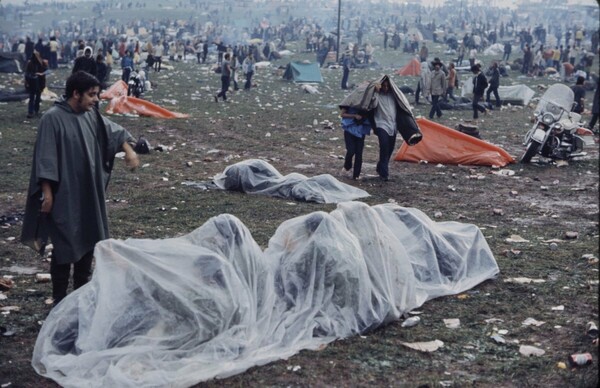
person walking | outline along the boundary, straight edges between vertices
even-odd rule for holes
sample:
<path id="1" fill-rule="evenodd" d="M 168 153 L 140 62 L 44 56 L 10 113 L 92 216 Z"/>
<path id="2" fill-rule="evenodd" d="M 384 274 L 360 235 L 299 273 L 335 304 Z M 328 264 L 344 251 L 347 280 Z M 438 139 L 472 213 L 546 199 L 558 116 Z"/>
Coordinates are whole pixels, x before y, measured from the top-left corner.
<path id="1" fill-rule="evenodd" d="M 597 134 L 600 132 L 599 130 L 594 131 L 594 127 L 598 121 L 599 116 L 600 112 L 600 78 L 596 83 L 596 87 L 593 99 L 592 110 L 592 116 L 588 125 L 588 128 L 593 131 Z"/>
<path id="2" fill-rule="evenodd" d="M 439 119 L 443 115 L 439 103 L 441 98 L 443 98 L 446 92 L 447 84 L 446 77 L 444 73 L 441 69 L 442 63 L 438 60 L 434 60 L 431 64 L 434 69 L 431 75 L 431 81 L 429 85 L 429 90 L 428 92 L 431 96 L 432 101 L 432 105 L 429 114 L 429 119 L 433 119 L 435 113 Z"/>
<path id="3" fill-rule="evenodd" d="M 121 78 L 126 84 L 129 82 L 129 78 L 134 66 L 134 62 L 130 51 L 126 50 L 124 57 L 121 58 L 122 77 Z"/>
<path id="4" fill-rule="evenodd" d="M 246 81 L 244 86 L 244 90 L 248 90 L 251 88 L 252 84 L 252 77 L 254 73 L 255 69 L 255 62 L 253 54 L 250 52 L 243 61 L 242 68 L 246 78 Z"/>
<path id="5" fill-rule="evenodd" d="M 481 71 L 481 67 L 480 63 L 475 65 L 471 66 L 471 70 L 474 75 L 473 80 L 473 99 L 472 103 L 473 113 L 473 119 L 476 120 L 478 119 L 478 112 L 486 113 L 486 109 L 478 103 L 483 99 L 484 92 L 488 85 L 487 79 Z"/>
<path id="6" fill-rule="evenodd" d="M 499 86 L 500 82 L 500 74 L 497 62 L 493 62 L 490 69 L 491 75 L 489 82 L 489 87 L 486 93 L 486 102 L 491 104 L 491 95 L 493 92 L 496 102 L 496 107 L 501 107 L 501 102 L 498 91 Z"/>
<path id="7" fill-rule="evenodd" d="M 371 123 L 366 113 L 354 108 L 344 108 L 341 109 L 341 124 L 344 131 L 344 139 L 346 150 L 342 175 L 350 177 L 355 180 L 359 180 L 362 167 L 362 159 L 365 140 L 365 136 L 370 134 L 371 130 Z"/>
<path id="8" fill-rule="evenodd" d="M 420 95 L 422 94 L 424 99 L 427 101 L 431 98 L 429 94 L 431 79 L 431 72 L 429 66 L 426 62 L 422 62 L 421 65 L 420 77 L 416 87 L 415 96 L 415 104 L 418 105 L 420 104 Z"/>
<path id="9" fill-rule="evenodd" d="M 226 94 L 229 88 L 231 79 L 230 53 L 224 53 L 223 59 L 221 65 L 221 91 L 216 95 L 214 97 L 215 102 L 218 102 L 220 96 L 224 101 L 227 101 L 227 96 Z"/>
<path id="10" fill-rule="evenodd" d="M 341 89 L 345 90 L 348 89 L 348 81 L 350 69 L 352 62 L 352 54 L 350 50 L 347 50 L 344 54 L 342 59 L 343 75 L 341 83 Z"/>
<path id="11" fill-rule="evenodd" d="M 457 74 L 456 72 L 454 63 L 450 63 L 448 67 L 447 84 L 446 95 L 445 100 L 448 101 L 448 97 L 452 99 L 454 101 L 456 101 L 456 97 L 454 95 L 454 88 L 456 87 L 457 83 Z"/>
<path id="12" fill-rule="evenodd" d="M 159 72 L 161 71 L 162 63 L 162 57 L 164 53 L 164 49 L 163 42 L 162 39 L 154 48 L 154 68 L 155 72 Z"/>
<path id="13" fill-rule="evenodd" d="M 397 112 L 396 102 L 392 93 L 390 83 L 386 78 L 376 89 L 375 95 L 377 100 L 377 104 L 374 111 L 372 124 L 375 134 L 378 138 L 379 142 L 379 159 L 376 166 L 376 170 L 381 179 L 386 182 L 389 180 L 389 161 L 394 150 L 396 139 L 396 130 L 397 126 L 396 122 Z"/>
<path id="14" fill-rule="evenodd" d="M 25 76 L 25 88 L 29 95 L 27 118 L 32 118 L 39 113 L 41 100 L 41 95 L 46 85 L 46 77 L 45 73 L 48 67 L 38 52 L 34 50 L 26 65 Z"/>
<path id="15" fill-rule="evenodd" d="M 586 90 L 584 86 L 585 78 L 582 76 L 578 76 L 576 81 L 576 85 L 571 88 L 574 94 L 574 105 L 571 111 L 579 114 L 583 113 L 585 104 L 585 98 Z"/>
<path id="16" fill-rule="evenodd" d="M 50 266 L 54 307 L 67 295 L 71 269 L 73 265 L 73 288 L 77 289 L 88 282 L 92 272 L 93 251 L 96 243 L 109 237 L 106 203 L 106 190 L 112 169 L 112 163 L 117 152 L 124 151 L 126 165 L 133 170 L 139 165 L 138 156 L 128 142 L 133 141 L 131 134 L 119 125 L 101 116 L 95 107 L 99 99 L 99 81 L 88 72 L 78 71 L 67 78 L 65 98 L 57 102 L 42 116 L 37 133 L 21 238 L 24 244 L 42 253 L 47 237 L 51 240 L 53 247 Z M 41 236 L 43 230 L 47 236 Z"/>
<path id="17" fill-rule="evenodd" d="M 512 45 L 510 41 L 506 41 L 504 44 L 503 54 L 502 61 L 504 61 L 508 62 L 510 55 L 512 51 Z"/>

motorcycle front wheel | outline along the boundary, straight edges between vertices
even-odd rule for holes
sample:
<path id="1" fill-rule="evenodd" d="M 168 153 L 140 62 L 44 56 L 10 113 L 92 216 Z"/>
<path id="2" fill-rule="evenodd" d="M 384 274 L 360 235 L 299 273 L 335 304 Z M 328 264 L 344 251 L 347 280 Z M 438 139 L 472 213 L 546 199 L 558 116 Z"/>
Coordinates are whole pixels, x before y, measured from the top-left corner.
<path id="1" fill-rule="evenodd" d="M 541 145 L 541 144 L 535 141 L 531 140 L 531 141 L 528 145 L 526 150 L 520 160 L 520 163 L 529 163 L 533 157 L 535 155 L 536 155 Z"/>

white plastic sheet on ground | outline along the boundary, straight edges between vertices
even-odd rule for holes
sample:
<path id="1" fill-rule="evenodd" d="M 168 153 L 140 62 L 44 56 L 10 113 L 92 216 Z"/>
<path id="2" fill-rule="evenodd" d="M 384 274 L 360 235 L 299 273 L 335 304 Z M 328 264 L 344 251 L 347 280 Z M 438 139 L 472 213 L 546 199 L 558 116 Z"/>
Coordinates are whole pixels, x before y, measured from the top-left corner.
<path id="1" fill-rule="evenodd" d="M 329 174 L 318 175 L 310 178 L 298 173 L 292 173 L 284 176 L 271 165 L 263 160 L 255 159 L 250 159 L 228 166 L 224 171 L 213 178 L 215 185 L 222 189 L 289 199 L 293 199 L 301 201 L 323 203 L 336 203 L 353 200 L 370 196 L 366 191 L 341 182 Z"/>
<path id="2" fill-rule="evenodd" d="M 289 357 L 303 349 L 315 349 L 336 339 L 358 334 L 399 318 L 404 313 L 435 297 L 460 293 L 496 275 L 500 270 L 481 232 L 476 226 L 454 222 L 434 222 L 419 210 L 386 204 L 371 207 L 361 202 L 344 202 L 330 213 L 316 212 L 286 221 L 279 226 L 263 253 L 246 227 L 234 216 L 225 214 L 210 219 L 202 226 L 186 236 L 162 240 L 131 239 L 102 241 L 95 246 L 96 270 L 90 283 L 67 296 L 47 317 L 37 338 L 32 363 L 37 372 L 67 387 L 149 387 L 186 386 L 217 377 L 227 377 L 275 360 Z"/>
<path id="3" fill-rule="evenodd" d="M 503 86 L 499 86 L 498 91 L 499 96 L 501 100 L 506 101 L 512 101 L 514 106 L 514 104 L 527 105 L 535 94 L 533 90 L 527 86 L 523 84 L 517 84 L 519 85 Z M 461 90 L 461 96 L 465 97 L 470 95 L 473 93 L 473 89 L 472 76 L 470 79 L 466 80 L 462 89 Z M 493 95 L 491 95 L 492 102 L 496 103 Z"/>

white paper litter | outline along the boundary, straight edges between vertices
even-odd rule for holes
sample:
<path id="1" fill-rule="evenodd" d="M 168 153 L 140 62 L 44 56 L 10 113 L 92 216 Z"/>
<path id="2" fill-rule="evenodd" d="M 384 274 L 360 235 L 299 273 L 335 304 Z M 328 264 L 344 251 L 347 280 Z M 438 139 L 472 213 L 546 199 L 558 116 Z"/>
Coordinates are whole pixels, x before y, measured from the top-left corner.
<path id="1" fill-rule="evenodd" d="M 442 341 L 435 339 L 437 340 L 426 342 L 417 342 L 413 343 L 401 342 L 399 343 L 401 344 L 412 349 L 424 352 L 433 352 L 437 350 L 442 347 L 443 347 L 444 343 Z"/>

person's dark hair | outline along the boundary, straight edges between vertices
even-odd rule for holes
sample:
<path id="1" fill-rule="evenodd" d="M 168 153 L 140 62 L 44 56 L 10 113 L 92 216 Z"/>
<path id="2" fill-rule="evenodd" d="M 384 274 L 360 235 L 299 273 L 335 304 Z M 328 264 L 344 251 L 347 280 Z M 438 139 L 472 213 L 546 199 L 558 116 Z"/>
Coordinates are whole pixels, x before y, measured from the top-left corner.
<path id="1" fill-rule="evenodd" d="M 83 94 L 86 91 L 94 87 L 100 87 L 100 83 L 98 79 L 92 75 L 84 71 L 77 71 L 67 78 L 66 85 L 65 94 L 67 98 L 71 98 L 76 90 L 79 94 Z"/>
<path id="2" fill-rule="evenodd" d="M 476 73 L 481 70 L 479 69 L 481 68 L 480 64 L 475 64 L 471 66 L 471 71 L 474 73 Z"/>
<path id="3" fill-rule="evenodd" d="M 578 76 L 576 81 L 576 85 L 583 85 L 585 80 L 586 79 L 582 76 Z"/>

